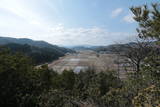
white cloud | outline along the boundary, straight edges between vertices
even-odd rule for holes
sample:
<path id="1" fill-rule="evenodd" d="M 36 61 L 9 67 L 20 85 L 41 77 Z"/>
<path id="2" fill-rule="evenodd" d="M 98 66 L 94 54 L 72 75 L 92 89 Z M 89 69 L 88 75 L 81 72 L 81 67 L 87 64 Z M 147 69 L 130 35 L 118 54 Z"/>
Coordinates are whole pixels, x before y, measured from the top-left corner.
<path id="1" fill-rule="evenodd" d="M 39 12 L 33 10 L 25 5 L 27 0 L 1 0 L 0 6 L 0 10 L 1 14 L 0 15 L 0 30 L 1 28 L 0 36 L 5 36 L 21 38 L 30 38 L 36 40 L 43 40 L 49 42 L 53 44 L 62 45 L 81 45 L 85 44 L 92 45 L 106 45 L 111 44 L 117 41 L 122 41 L 131 36 L 132 34 L 127 33 L 123 32 L 110 32 L 106 29 L 100 28 L 101 27 L 79 28 L 67 28 L 62 24 L 64 23 L 55 22 L 57 21 L 51 23 L 53 24 L 47 24 L 51 22 L 44 20 L 41 14 L 40 16 Z M 113 17 L 117 17 L 123 10 L 124 9 L 119 8 L 112 12 Z M 55 25 L 53 26 L 51 28 L 51 25 Z M 2 11 L 4 11 L 3 13 L 2 15 Z M 29 0 L 32 1 L 33 3 L 33 0 Z"/>
<path id="2" fill-rule="evenodd" d="M 44 39 L 51 43 L 53 43 L 61 45 L 105 45 L 112 44 L 116 42 L 126 42 L 126 40 L 129 40 L 130 36 L 131 38 L 133 34 L 121 32 L 110 32 L 106 29 L 101 28 L 97 27 L 85 28 L 67 28 L 60 26 L 56 26 L 58 27 L 53 27 Z"/>
<path id="3" fill-rule="evenodd" d="M 129 15 L 124 16 L 123 21 L 124 21 L 128 23 L 134 23 L 135 22 L 133 18 L 133 15 L 131 14 L 127 14 Z"/>
<path id="4" fill-rule="evenodd" d="M 18 18 L 24 19 L 23 20 L 25 24 L 41 25 L 45 26 L 51 23 L 51 21 L 50 20 L 46 20 L 45 13 L 44 15 L 45 11 L 44 13 L 42 10 L 40 10 L 38 6 L 42 6 L 42 4 L 45 8 L 45 6 L 48 7 L 48 8 L 46 10 L 53 12 L 55 14 L 56 14 L 57 11 L 56 9 L 52 8 L 53 9 L 49 8 L 50 7 L 52 7 L 48 5 L 49 3 L 47 1 L 45 2 L 41 0 L 42 1 L 38 0 L 0 0 L 0 9 L 3 10 L 1 9 L 5 10 L 9 13 L 14 15 L 14 17 L 12 17 L 13 19 L 16 16 L 18 22 Z M 53 24 L 57 23 L 55 20 L 55 23 L 53 18 L 52 22 Z M 10 18 L 9 16 L 10 20 L 12 20 L 11 18 L 11 16 Z M 55 7 L 54 5 L 53 7 Z M 54 15 L 56 16 L 57 16 L 57 15 Z M 37 3 L 39 4 L 36 4 Z"/>
<path id="5" fill-rule="evenodd" d="M 22 28 L 21 30 L 18 29 L 16 30 L 12 28 L 8 28 L 6 31 L 4 27 L 0 26 L 0 28 L 2 31 L 1 33 L 0 31 L 0 35 L 5 36 L 21 38 L 30 38 L 36 40 L 43 40 L 53 44 L 60 45 L 81 45 L 107 45 L 112 44 L 118 42 L 126 42 L 126 39 L 127 41 L 129 37 L 133 37 L 131 33 L 119 32 L 110 32 L 106 29 L 101 28 L 97 27 L 85 28 L 67 28 L 60 24 L 52 28 L 44 26 L 46 27 L 41 26 L 41 27 L 31 25 L 29 29 Z"/>
<path id="6" fill-rule="evenodd" d="M 122 8 L 118 8 L 113 11 L 112 12 L 111 17 L 114 18 L 120 15 L 123 11 L 123 9 Z"/>
<path id="7" fill-rule="evenodd" d="M 31 19 L 30 24 L 37 25 L 38 26 L 42 24 L 38 21 L 36 20 L 32 20 Z"/>

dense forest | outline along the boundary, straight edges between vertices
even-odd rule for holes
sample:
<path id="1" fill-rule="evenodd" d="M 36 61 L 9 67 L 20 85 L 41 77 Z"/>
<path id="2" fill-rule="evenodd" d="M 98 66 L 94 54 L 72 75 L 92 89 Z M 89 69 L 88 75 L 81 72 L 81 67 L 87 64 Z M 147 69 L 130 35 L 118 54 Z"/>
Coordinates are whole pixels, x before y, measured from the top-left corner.
<path id="1" fill-rule="evenodd" d="M 30 55 L 33 51 L 41 52 L 45 54 L 49 53 L 50 55 L 50 50 L 31 47 L 28 45 L 17 45 L 17 43 L 13 49 L 14 44 L 9 44 L 10 50 L 9 50 L 4 47 L 0 48 L 0 101 L 0 105 L 3 107 L 68 107 L 160 107 L 160 28 L 160 4 L 152 4 L 152 6 L 146 6 L 132 7 L 131 10 L 134 15 L 134 19 L 138 22 L 139 26 L 137 29 L 139 35 L 138 36 L 140 39 L 145 40 L 155 41 L 156 45 L 156 48 L 149 45 L 139 43 L 136 47 L 132 47 L 125 53 L 122 55 L 127 57 L 130 61 L 136 67 L 135 72 L 131 72 L 127 74 L 127 78 L 125 80 L 121 80 L 117 75 L 116 71 L 108 71 L 97 73 L 94 69 L 90 69 L 85 72 L 75 73 L 72 71 L 65 71 L 61 74 L 58 73 L 49 69 L 48 69 L 47 65 L 44 65 L 40 68 L 35 68 L 35 67 L 31 59 L 34 59 L 34 55 Z M 17 50 L 21 52 L 23 53 L 17 53 Z M 47 60 L 45 58 L 42 62 Z M 42 53 L 38 56 L 41 57 Z"/>
<path id="2" fill-rule="evenodd" d="M 38 65 L 36 64 L 42 64 L 48 62 L 50 62 L 59 58 L 60 57 L 64 56 L 67 53 L 71 53 L 75 52 L 75 51 L 68 49 L 60 47 L 49 47 L 51 48 L 47 47 L 39 47 L 33 46 L 26 44 L 8 43 L 10 44 L 1 45 L 4 47 L 8 48 L 13 54 L 18 52 L 30 57 L 31 57 L 34 63 L 34 64 Z"/>

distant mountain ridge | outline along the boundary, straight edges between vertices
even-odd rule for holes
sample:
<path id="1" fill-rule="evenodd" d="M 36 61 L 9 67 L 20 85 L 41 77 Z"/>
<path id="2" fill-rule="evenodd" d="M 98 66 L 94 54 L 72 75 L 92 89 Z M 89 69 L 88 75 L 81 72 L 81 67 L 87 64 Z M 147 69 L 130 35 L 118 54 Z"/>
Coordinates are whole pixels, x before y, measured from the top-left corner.
<path id="1" fill-rule="evenodd" d="M 70 49 L 66 48 L 65 48 L 50 44 L 44 41 L 35 41 L 30 39 L 24 38 L 20 39 L 7 37 L 0 37 L 0 46 L 2 46 L 8 48 L 14 53 L 19 52 L 32 58 L 36 64 L 39 64 L 48 62 L 58 59 L 58 58 L 63 56 L 67 53 L 72 53 L 76 52 Z"/>
<path id="2" fill-rule="evenodd" d="M 66 48 L 60 47 L 56 45 L 49 44 L 48 42 L 42 41 L 36 41 L 31 39 L 25 38 L 18 38 L 4 37 L 0 37 L 0 45 L 4 45 L 12 43 L 21 44 L 21 45 L 28 44 L 28 45 L 37 47 L 42 48 L 47 48 L 45 47 L 49 48 L 56 49 L 54 50 L 65 52 L 63 53 L 70 52 L 75 52 L 73 50 Z"/>
<path id="3" fill-rule="evenodd" d="M 94 48 L 94 51 L 99 52 L 106 53 L 110 53 L 111 54 L 119 52 L 123 52 L 127 51 L 130 47 L 140 47 L 139 44 L 140 43 L 132 42 L 128 42 L 130 43 L 122 44 L 114 44 L 106 46 L 101 46 Z M 148 42 L 140 42 L 144 44 L 142 45 L 146 44 L 148 46 L 153 47 L 158 49 L 157 44 L 156 46 L 156 42 L 152 41 Z"/>
<path id="4" fill-rule="evenodd" d="M 35 41 L 31 39 L 23 38 L 18 38 L 4 37 L 0 37 L 0 45 L 3 45 L 11 43 L 15 43 L 25 45 L 23 44 L 28 44 L 32 46 L 41 47 L 49 47 L 49 48 L 55 45 L 52 45 L 44 41 Z"/>
<path id="5" fill-rule="evenodd" d="M 137 46 L 137 43 L 135 42 L 128 42 L 130 43 L 122 44 L 113 44 L 105 46 L 77 46 L 70 48 L 76 50 L 76 51 L 89 50 L 96 51 L 97 52 L 108 53 L 112 54 L 118 51 L 121 51 L 122 52 L 127 50 L 128 48 L 128 46 Z"/>
<path id="6" fill-rule="evenodd" d="M 98 47 L 99 47 L 101 46 L 96 46 L 84 45 L 81 45 L 77 46 L 73 46 L 68 48 L 78 51 L 85 50 L 93 50 Z"/>

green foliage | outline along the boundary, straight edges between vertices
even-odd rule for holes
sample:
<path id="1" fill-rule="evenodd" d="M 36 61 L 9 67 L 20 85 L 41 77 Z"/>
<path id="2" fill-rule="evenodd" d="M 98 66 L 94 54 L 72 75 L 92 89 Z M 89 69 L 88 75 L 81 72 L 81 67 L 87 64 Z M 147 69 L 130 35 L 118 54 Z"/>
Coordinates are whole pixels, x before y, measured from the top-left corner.
<path id="1" fill-rule="evenodd" d="M 47 93 L 44 93 L 40 95 L 39 100 L 40 98 L 39 105 L 41 107 L 76 107 L 76 103 L 75 105 L 72 100 L 73 100 L 72 97 L 71 97 L 67 94 L 65 93 L 69 93 L 64 91 L 58 90 L 52 90 Z"/>
<path id="2" fill-rule="evenodd" d="M 12 54 L 7 50 L 1 47 L 0 56 L 0 86 L 1 84 L 0 91 L 4 93 L 0 93 L 0 104 L 3 106 L 10 106 L 33 107 L 37 106 L 44 107 L 71 107 L 84 106 L 107 107 L 132 107 L 138 104 L 143 104 L 149 99 L 142 100 L 144 98 L 138 94 L 152 84 L 158 82 L 158 79 L 154 78 L 154 82 L 152 81 L 154 76 L 152 78 L 148 78 L 149 74 L 145 72 L 152 71 L 152 68 L 146 68 L 147 59 L 150 63 L 150 58 L 146 59 L 146 63 L 144 63 L 144 67 L 147 71 L 141 72 L 137 73 L 132 73 L 128 75 L 128 79 L 123 82 L 119 79 L 115 72 L 109 71 L 97 73 L 91 70 L 85 72 L 81 72 L 76 74 L 72 71 L 64 71 L 61 75 L 53 71 L 48 69 L 47 65 L 44 65 L 39 69 L 33 67 L 31 62 L 28 57 L 24 56 L 20 54 Z M 159 91 L 154 92 L 156 93 L 147 93 L 147 95 L 150 98 L 149 101 L 153 101 L 153 94 L 157 99 Z M 158 104 L 157 101 L 152 104 Z M 154 65 L 158 63 L 151 63 Z M 157 70 L 159 68 L 153 69 L 153 70 Z M 145 98 L 146 94 L 144 93 Z M 155 59 L 152 60 L 155 61 Z M 158 83 L 157 87 L 158 89 Z"/>
<path id="3" fill-rule="evenodd" d="M 160 26 L 160 4 L 158 3 L 154 3 L 156 4 L 152 4 L 152 8 L 147 8 L 150 7 L 146 5 L 137 7 L 132 7 L 131 10 L 135 16 L 134 18 L 139 24 L 140 28 L 137 29 L 138 33 L 139 33 L 139 37 L 144 38 L 150 38 L 158 40 L 160 40 L 160 28 L 159 30 Z"/>
<path id="4" fill-rule="evenodd" d="M 3 93 L 0 93 L 0 104 L 3 106 L 17 106 L 26 107 L 31 106 L 29 107 L 41 106 L 46 107 L 55 106 L 59 107 L 68 105 L 68 107 L 80 105 L 82 100 L 85 105 L 87 101 L 88 102 L 98 105 L 102 104 L 101 97 L 107 93 L 110 89 L 111 88 L 120 88 L 122 85 L 122 83 L 116 76 L 112 71 L 104 73 L 104 72 L 99 73 L 95 73 L 94 71 L 81 72 L 78 74 L 76 74 L 72 71 L 65 71 L 61 74 L 59 74 L 53 71 L 48 69 L 47 65 L 43 65 L 40 69 L 38 68 L 34 68 L 34 67 L 31 60 L 26 56 L 21 55 L 23 54 L 14 54 L 10 52 L 6 49 L 4 48 L 0 48 L 0 86 L 1 84 L 0 91 Z"/>
<path id="5" fill-rule="evenodd" d="M 3 106 L 14 106 L 18 107 L 19 106 L 30 107 L 38 105 L 38 97 L 41 93 L 45 92 L 51 88 L 52 82 L 52 76 L 54 73 L 55 72 L 51 73 L 51 72 L 46 65 L 40 69 L 36 69 L 34 68 L 31 60 L 27 57 L 20 54 L 13 54 L 4 48 L 1 48 L 0 51 L 0 93 L 0 105 Z"/>
<path id="6" fill-rule="evenodd" d="M 23 54 L 32 58 L 34 63 L 36 64 L 40 64 L 48 62 L 50 62 L 59 58 L 60 57 L 64 56 L 66 54 L 64 53 L 70 52 L 74 52 L 74 51 L 64 48 L 57 47 L 55 46 L 56 47 L 53 46 L 52 48 L 46 47 L 37 47 L 26 44 L 18 44 L 14 43 L 10 43 L 2 46 L 9 48 L 13 54 L 17 53 L 18 52 Z"/>
<path id="7" fill-rule="evenodd" d="M 85 72 L 75 73 L 72 71 L 65 71 L 60 74 L 49 69 L 48 69 L 47 65 L 44 65 L 40 68 L 35 68 L 32 62 L 28 56 L 30 56 L 34 59 L 37 59 L 37 63 L 48 61 L 52 58 L 58 58 L 56 52 L 52 57 L 53 50 L 31 47 L 27 45 L 19 46 L 21 45 L 16 45 L 10 46 L 11 52 L 9 50 L 2 47 L 0 49 L 0 100 L 0 105 L 4 107 L 10 107 L 14 106 L 19 107 L 148 107 L 155 107 L 160 105 L 160 68 L 160 61 L 159 36 L 160 32 L 158 28 L 160 28 L 160 14 L 159 9 L 157 4 L 152 6 L 154 8 L 151 10 L 146 6 L 133 8 L 131 9 L 135 16 L 135 20 L 140 24 L 140 28 L 138 30 L 139 36 L 143 38 L 152 38 L 157 41 L 156 47 L 151 52 L 145 51 L 148 55 L 144 57 L 140 67 L 139 72 L 135 73 L 136 72 L 129 73 L 127 78 L 123 81 L 119 79 L 115 72 L 111 71 L 101 72 L 98 73 L 92 70 L 87 71 Z M 25 54 L 26 56 L 16 53 L 17 51 Z M 139 58 L 140 54 L 135 53 Z"/>
<path id="8" fill-rule="evenodd" d="M 114 89 L 110 89 L 110 91 L 103 96 L 102 99 L 103 103 L 105 106 L 106 107 L 132 107 L 131 98 L 129 97 L 131 97 L 129 93 L 130 92 L 126 92 L 129 91 L 124 88 L 116 88 L 118 89 L 112 88 Z"/>
<path id="9" fill-rule="evenodd" d="M 160 5 L 159 3 L 155 3 L 157 4 L 152 4 L 151 8 L 147 8 L 150 6 L 145 6 L 147 5 L 136 7 L 132 7 L 131 10 L 135 16 L 134 19 L 138 22 L 140 27 L 137 30 L 140 38 L 146 39 L 150 39 L 155 41 L 155 46 L 149 54 L 148 52 L 148 56 L 145 58 L 141 67 L 141 71 L 135 77 L 134 73 L 131 75 L 128 81 L 127 86 L 129 88 L 132 86 L 130 85 L 134 85 L 133 89 L 132 87 L 133 93 L 133 105 L 136 107 L 158 107 L 160 103 L 159 99 L 159 94 L 160 84 L 159 86 L 160 80 L 160 47 L 159 43 L 160 39 L 160 7 L 159 9 Z"/>
<path id="10" fill-rule="evenodd" d="M 26 55 L 27 56 L 31 57 L 33 60 L 35 64 L 39 64 L 49 62 L 59 58 L 59 57 L 64 56 L 65 53 L 62 52 L 56 49 L 49 48 L 45 47 L 47 48 L 42 48 L 31 46 L 27 44 L 22 45 L 20 44 L 11 43 L 9 44 L 3 45 L 6 47 L 10 49 L 13 54 L 18 52 Z"/>
<path id="11" fill-rule="evenodd" d="M 137 96 L 135 96 L 133 100 L 133 105 L 134 103 L 135 107 L 159 107 L 160 105 L 160 88 L 153 85 L 150 86 L 140 91 Z"/>
<path id="12" fill-rule="evenodd" d="M 75 83 L 75 76 L 74 72 L 70 71 L 63 71 L 63 72 L 60 77 L 61 81 L 61 85 L 63 85 L 60 87 L 64 87 L 64 89 L 68 90 L 72 90 Z"/>
<path id="13" fill-rule="evenodd" d="M 10 52 L 4 49 L 3 52 L 1 49 L 0 56 L 0 85 L 1 85 L 0 89 L 1 93 L 0 96 L 0 102 L 2 106 L 17 106 L 17 104 L 21 102 L 20 100 L 21 96 L 25 96 L 26 94 L 30 94 L 30 90 L 31 90 L 32 83 L 29 79 L 30 72 L 32 68 L 31 63 L 28 59 L 28 58 L 23 56 L 19 54 L 11 55 Z M 31 87 L 26 87 L 29 86 Z"/>
<path id="14" fill-rule="evenodd" d="M 99 73 L 96 73 L 92 71 L 82 72 L 78 73 L 80 74 L 75 74 L 71 71 L 65 71 L 61 74 L 58 74 L 53 84 L 56 82 L 57 82 L 56 84 L 59 84 L 59 86 L 53 88 L 46 94 L 41 95 L 40 100 L 40 105 L 42 106 L 51 107 L 49 106 L 64 107 L 70 107 L 74 106 L 74 107 L 82 105 L 84 105 L 87 103 L 91 104 L 92 105 L 102 106 L 103 105 L 103 101 L 102 99 L 105 94 L 112 88 L 118 88 L 122 87 L 122 82 L 116 77 L 112 71 L 104 73 L 103 72 Z M 57 80 L 57 78 L 59 78 L 58 82 Z"/>

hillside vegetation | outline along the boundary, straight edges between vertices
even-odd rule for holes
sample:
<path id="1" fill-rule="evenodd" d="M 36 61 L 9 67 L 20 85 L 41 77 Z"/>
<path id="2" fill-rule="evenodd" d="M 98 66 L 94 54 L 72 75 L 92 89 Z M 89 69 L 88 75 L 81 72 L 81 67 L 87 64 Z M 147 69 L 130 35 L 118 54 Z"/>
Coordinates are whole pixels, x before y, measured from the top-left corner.
<path id="1" fill-rule="evenodd" d="M 17 52 L 22 53 L 27 56 L 30 56 L 33 60 L 35 64 L 40 64 L 52 61 L 58 59 L 58 58 L 63 56 L 67 53 L 71 53 L 76 52 L 70 49 L 65 48 L 56 46 L 57 45 L 52 45 L 46 42 L 40 41 L 35 41 L 28 39 L 19 39 L 3 37 L 0 37 L 0 45 L 9 49 L 12 53 L 16 53 Z"/>
<path id="2" fill-rule="evenodd" d="M 50 48 L 54 46 L 44 41 L 36 41 L 29 39 L 25 38 L 21 38 L 17 39 L 19 38 L 4 37 L 0 37 L 0 45 L 3 45 L 11 43 L 22 44 L 22 45 L 26 44 L 30 44 L 31 46 L 42 47 L 46 47 Z M 53 45 L 56 47 L 58 46 Z"/>
<path id="3" fill-rule="evenodd" d="M 61 74 L 49 69 L 47 65 L 44 65 L 40 68 L 36 68 L 30 59 L 31 59 L 29 55 L 22 55 L 24 54 L 28 54 L 29 51 L 33 52 L 34 51 L 41 52 L 44 48 L 35 48 L 34 46 L 9 44 L 8 46 L 12 50 L 10 51 L 4 47 L 0 47 L 0 105 L 3 107 L 160 107 L 160 28 L 160 4 L 153 4 L 150 6 L 146 6 L 132 7 L 131 10 L 134 14 L 134 18 L 139 24 L 139 28 L 137 28 L 138 33 L 138 37 L 144 40 L 148 39 L 156 41 L 156 48 L 150 45 L 147 45 L 141 42 L 135 47 L 128 48 L 124 55 L 128 60 L 135 68 L 134 72 L 129 72 L 125 80 L 121 80 L 118 76 L 116 71 L 109 71 L 101 72 L 97 73 L 94 69 L 90 69 L 85 72 L 75 73 L 72 71 L 65 71 Z M 22 54 L 17 52 L 17 50 L 22 52 Z M 51 50 L 47 50 L 48 54 Z"/>

